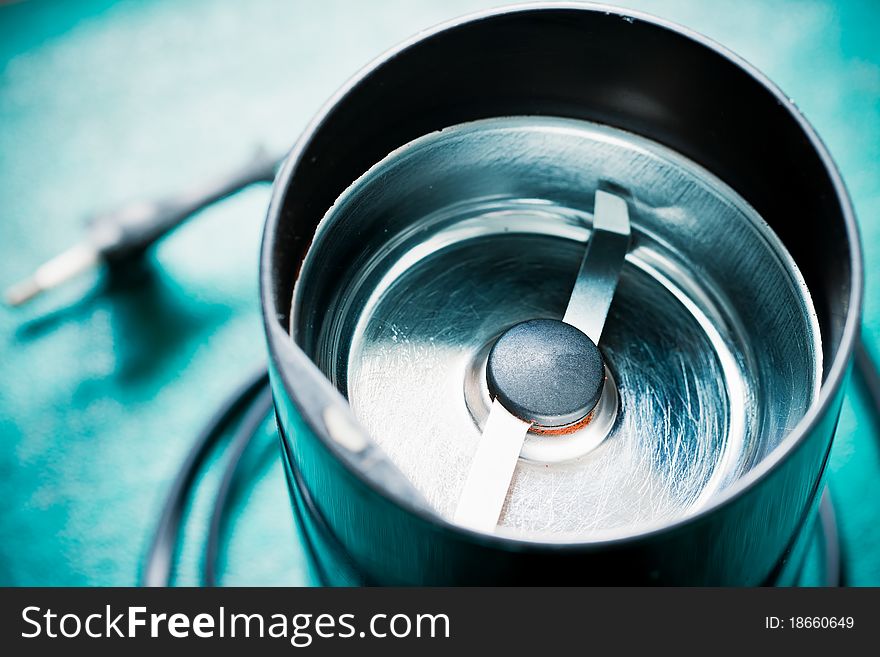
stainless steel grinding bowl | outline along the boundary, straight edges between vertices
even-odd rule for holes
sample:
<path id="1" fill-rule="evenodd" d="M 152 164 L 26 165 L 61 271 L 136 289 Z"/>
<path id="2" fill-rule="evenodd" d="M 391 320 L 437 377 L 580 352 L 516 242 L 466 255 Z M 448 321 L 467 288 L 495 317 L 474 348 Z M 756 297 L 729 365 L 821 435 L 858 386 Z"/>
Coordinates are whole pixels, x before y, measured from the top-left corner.
<path id="1" fill-rule="evenodd" d="M 367 432 L 439 513 L 452 516 L 491 404 L 484 371 L 487 351 L 503 329 L 532 318 L 562 318 L 589 233 L 591 200 L 600 185 L 627 191 L 635 234 L 600 344 L 617 392 L 619 411 L 595 440 L 595 422 L 562 436 L 533 433 L 527 438 L 500 523 L 511 537 L 568 541 L 631 534 L 640 528 L 693 513 L 777 446 L 802 417 L 817 393 L 821 374 L 821 347 L 815 314 L 805 283 L 784 247 L 751 207 L 721 181 L 667 149 L 631 134 L 584 122 L 543 117 L 486 119 L 434 132 L 400 148 L 356 181 L 330 210 L 317 229 L 295 289 L 291 330 L 312 360 L 346 396 Z M 308 321 L 311 306 L 323 309 L 318 321 Z M 342 277 L 329 264 L 348 263 Z"/>
<path id="2" fill-rule="evenodd" d="M 310 127 L 279 175 L 265 236 L 261 279 L 276 405 L 294 503 L 304 513 L 305 534 L 334 548 L 323 557 L 324 580 L 390 583 L 523 582 L 642 582 L 751 584 L 778 581 L 797 560 L 798 540 L 814 509 L 837 412 L 860 299 L 859 256 L 849 202 L 823 147 L 787 100 L 746 65 L 701 38 L 658 21 L 599 8 L 543 6 L 502 10 L 445 26 L 398 49 L 357 77 Z M 475 533 L 450 521 L 491 404 L 485 380 L 486 356 L 497 336 L 522 319 L 561 317 L 593 225 L 593 198 L 599 189 L 626 199 L 634 233 L 599 346 L 607 368 L 601 425 L 595 421 L 563 435 L 531 434 L 526 438 L 497 530 Z"/>

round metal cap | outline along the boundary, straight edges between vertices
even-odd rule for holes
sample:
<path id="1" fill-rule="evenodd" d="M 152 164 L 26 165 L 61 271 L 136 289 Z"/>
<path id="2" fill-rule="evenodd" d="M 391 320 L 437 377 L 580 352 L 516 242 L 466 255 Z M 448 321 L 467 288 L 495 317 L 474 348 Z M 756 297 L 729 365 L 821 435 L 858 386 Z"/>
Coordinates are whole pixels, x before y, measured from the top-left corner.
<path id="1" fill-rule="evenodd" d="M 556 427 L 570 424 L 584 418 L 596 405 L 600 398 L 605 380 L 603 359 L 597 347 L 588 336 L 572 325 L 553 319 L 536 319 L 519 323 L 503 333 L 492 347 L 487 364 L 487 380 L 491 396 L 498 399 L 509 412 L 519 418 L 546 427 Z"/>

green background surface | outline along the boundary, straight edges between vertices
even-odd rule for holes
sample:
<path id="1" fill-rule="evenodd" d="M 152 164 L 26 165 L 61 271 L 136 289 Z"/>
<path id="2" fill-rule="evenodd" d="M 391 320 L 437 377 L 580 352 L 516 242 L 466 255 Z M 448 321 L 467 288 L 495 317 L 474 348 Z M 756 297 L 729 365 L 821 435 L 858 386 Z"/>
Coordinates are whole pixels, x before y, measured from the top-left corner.
<path id="1" fill-rule="evenodd" d="M 237 165 L 260 143 L 282 153 L 329 95 L 371 58 L 422 28 L 493 3 L 475 1 L 427 2 L 160 0 L 136 2 L 37 0 L 0 6 L 0 285 L 7 285 L 79 238 L 85 215 L 129 200 L 166 194 Z M 222 398 L 265 357 L 257 294 L 257 253 L 269 189 L 254 187 L 206 211 L 162 243 L 144 269 L 121 281 L 85 279 L 22 310 L 0 309 L 0 505 L 0 585 L 134 585 L 167 487 L 198 429 Z M 880 352 L 880 265 L 880 2 L 710 2 L 659 0 L 622 3 L 687 25 L 723 43 L 765 72 L 796 102 L 827 143 L 849 186 L 861 224 L 867 262 L 865 324 L 873 352 Z M 295 530 L 274 436 L 267 426 L 247 464 L 254 485 L 239 490 L 223 556 L 225 584 L 306 584 L 310 576 Z M 859 386 L 850 386 L 830 464 L 830 483 L 837 505 L 851 583 L 880 585 L 880 453 L 877 428 Z M 220 472 L 212 466 L 201 480 L 187 523 L 176 583 L 197 584 L 207 516 Z"/>

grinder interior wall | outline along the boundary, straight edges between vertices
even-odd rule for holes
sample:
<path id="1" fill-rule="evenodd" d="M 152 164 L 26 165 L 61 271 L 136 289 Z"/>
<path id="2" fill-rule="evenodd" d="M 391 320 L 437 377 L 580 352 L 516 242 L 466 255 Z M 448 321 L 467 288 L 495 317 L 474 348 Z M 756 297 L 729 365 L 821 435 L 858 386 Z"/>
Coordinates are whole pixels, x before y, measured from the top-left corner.
<path id="1" fill-rule="evenodd" d="M 497 15 L 454 27 L 434 38 L 408 46 L 405 56 L 392 57 L 359 81 L 323 120 L 333 122 L 334 130 L 317 131 L 296 163 L 283 198 L 278 231 L 270 245 L 275 271 L 272 294 L 280 324 L 288 327 L 291 293 L 297 271 L 320 218 L 349 184 L 392 150 L 421 135 L 453 124 L 495 116 L 542 114 L 585 119 L 625 129 L 667 145 L 707 168 L 742 195 L 774 229 L 799 265 L 813 296 L 823 337 L 826 372 L 839 345 L 848 308 L 851 273 L 846 228 L 834 183 L 799 122 L 773 91 L 755 84 L 750 76 L 720 53 L 707 51 L 703 43 L 686 40 L 663 27 L 609 13 L 555 8 Z M 303 319 L 310 324 L 320 318 L 314 315 Z M 320 302 L 308 311 L 320 314 Z"/>

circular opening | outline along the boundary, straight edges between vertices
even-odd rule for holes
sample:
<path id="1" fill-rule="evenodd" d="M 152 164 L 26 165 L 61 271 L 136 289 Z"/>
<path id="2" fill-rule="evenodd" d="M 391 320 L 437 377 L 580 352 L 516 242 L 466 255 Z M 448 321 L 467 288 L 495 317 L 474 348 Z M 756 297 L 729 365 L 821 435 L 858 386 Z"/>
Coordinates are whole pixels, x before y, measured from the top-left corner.
<path id="1" fill-rule="evenodd" d="M 599 347 L 616 385 L 618 410 L 599 445 L 547 462 L 520 459 L 499 524 L 516 535 L 584 540 L 610 529 L 633 529 L 691 515 L 768 454 L 803 416 L 817 392 L 822 372 L 820 335 L 810 296 L 796 266 L 772 231 L 743 199 L 705 170 L 668 149 L 629 133 L 581 121 L 544 117 L 512 117 L 472 122 L 427 135 L 395 151 L 356 181 L 323 218 L 294 291 L 294 318 L 322 318 L 290 327 L 300 345 L 350 402 L 355 414 L 387 455 L 441 514 L 451 515 L 481 433 L 481 410 L 473 408 L 474 370 L 486 345 L 512 325 L 535 318 L 561 318 L 591 229 L 594 193 L 610 187 L 628 200 L 634 234 Z M 528 436 L 523 454 L 538 441 L 575 442 L 592 422 L 564 436 Z M 331 299 L 324 307 L 301 313 L 313 298 Z"/>

